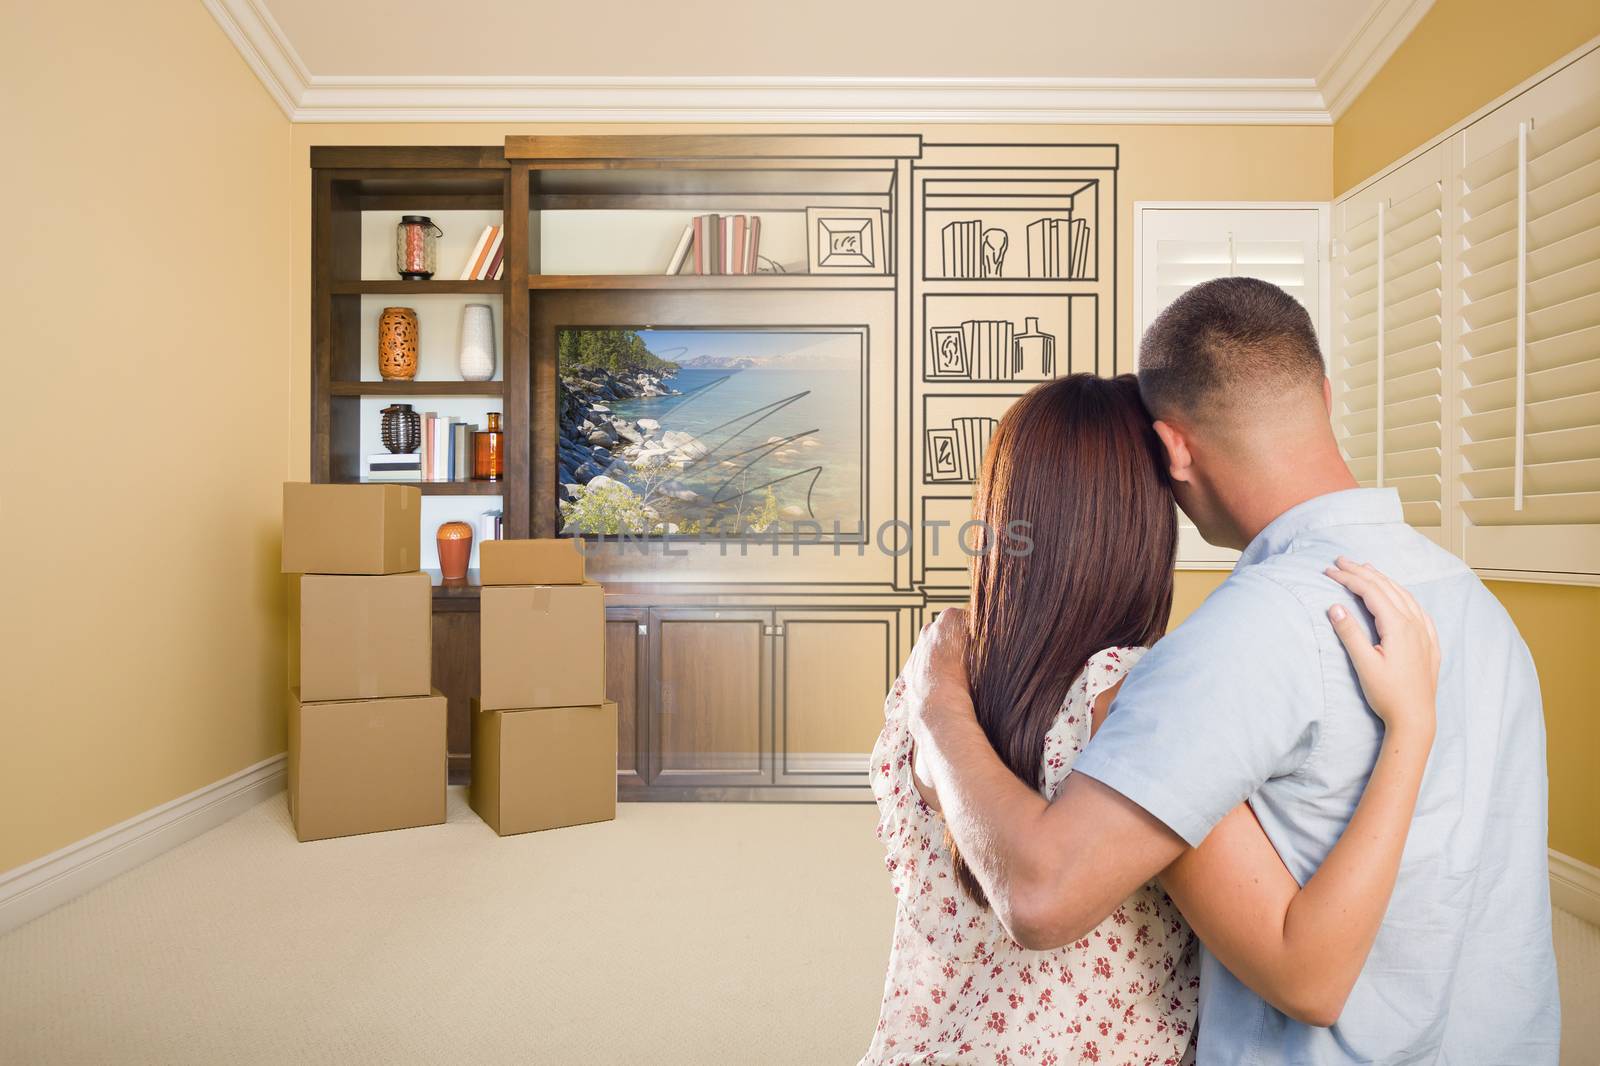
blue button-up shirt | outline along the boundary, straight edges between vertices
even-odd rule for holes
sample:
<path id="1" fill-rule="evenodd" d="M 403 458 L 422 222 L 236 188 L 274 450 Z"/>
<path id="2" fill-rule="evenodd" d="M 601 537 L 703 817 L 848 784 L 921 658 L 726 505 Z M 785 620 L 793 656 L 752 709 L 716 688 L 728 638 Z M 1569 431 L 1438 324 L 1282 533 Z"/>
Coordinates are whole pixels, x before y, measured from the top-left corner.
<path id="1" fill-rule="evenodd" d="M 1333 602 L 1359 603 L 1322 573 L 1340 555 L 1372 564 L 1411 591 L 1436 622 L 1442 650 L 1436 734 L 1393 897 L 1369 958 L 1337 1024 L 1327 1030 L 1298 1023 L 1266 1004 L 1208 953 L 1203 954 L 1197 1051 L 1200 1064 L 1383 1063 L 1555 1064 L 1558 1056 L 1559 1005 L 1550 929 L 1545 741 L 1538 681 L 1529 652 L 1503 608 L 1464 564 L 1404 524 L 1398 498 L 1392 490 L 1356 489 L 1316 497 L 1282 514 L 1251 542 L 1231 575 L 1186 622 L 1156 644 L 1130 674 L 1107 720 L 1073 767 L 1134 800 L 1195 846 L 1230 809 L 1246 798 L 1288 869 L 1302 885 L 1313 875 L 1352 816 L 1379 751 L 1383 726 L 1363 701 L 1359 681 L 1324 612 Z"/>

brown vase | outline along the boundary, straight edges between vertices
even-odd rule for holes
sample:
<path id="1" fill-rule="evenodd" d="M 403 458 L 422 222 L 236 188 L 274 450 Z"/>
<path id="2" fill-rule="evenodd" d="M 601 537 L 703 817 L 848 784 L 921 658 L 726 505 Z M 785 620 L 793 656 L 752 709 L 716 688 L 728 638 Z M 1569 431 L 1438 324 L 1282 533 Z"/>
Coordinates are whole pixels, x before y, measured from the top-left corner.
<path id="1" fill-rule="evenodd" d="M 465 578 L 471 554 L 473 535 L 472 527 L 468 523 L 460 521 L 449 521 L 438 527 L 436 538 L 442 578 L 447 581 L 457 581 Z"/>
<path id="2" fill-rule="evenodd" d="M 414 379 L 418 366 L 419 329 L 416 311 L 407 307 L 386 307 L 380 316 L 378 349 L 380 375 L 384 380 L 407 381 Z"/>

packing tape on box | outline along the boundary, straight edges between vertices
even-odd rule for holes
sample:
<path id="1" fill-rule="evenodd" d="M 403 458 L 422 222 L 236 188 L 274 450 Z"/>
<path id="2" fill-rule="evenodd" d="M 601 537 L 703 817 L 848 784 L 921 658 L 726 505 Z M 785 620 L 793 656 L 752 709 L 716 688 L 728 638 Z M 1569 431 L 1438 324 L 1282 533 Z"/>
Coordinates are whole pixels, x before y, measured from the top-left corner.
<path id="1" fill-rule="evenodd" d="M 540 613 L 548 613 L 550 609 L 551 588 L 543 586 L 535 586 L 530 589 L 532 596 L 530 609 Z"/>

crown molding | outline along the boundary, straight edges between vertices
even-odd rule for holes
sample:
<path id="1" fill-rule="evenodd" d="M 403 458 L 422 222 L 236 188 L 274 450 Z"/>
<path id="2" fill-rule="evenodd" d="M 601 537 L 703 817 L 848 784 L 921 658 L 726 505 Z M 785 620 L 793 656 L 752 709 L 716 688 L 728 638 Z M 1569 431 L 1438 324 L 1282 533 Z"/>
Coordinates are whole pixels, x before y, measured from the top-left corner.
<path id="1" fill-rule="evenodd" d="M 1315 84 L 1308 79 L 1230 81 L 1211 79 L 908 78 L 807 77 L 514 77 L 393 78 L 313 76 L 291 116 L 295 122 L 445 122 L 449 121 L 552 122 L 838 122 L 861 123 L 984 122 L 1089 124 L 1328 124 L 1328 118 Z"/>
<path id="2" fill-rule="evenodd" d="M 1367 18 L 1332 59 L 1316 80 L 1326 105 L 1330 121 L 1336 121 L 1350 106 L 1433 6 L 1433 0 L 1376 0 Z"/>
<path id="3" fill-rule="evenodd" d="M 785 77 L 402 77 L 311 75 L 262 0 L 202 0 L 283 112 L 295 123 L 366 122 L 718 122 L 899 123 L 982 122 L 1082 124 L 1254 124 L 1325 125 L 1331 122 L 1317 83 L 1311 79 L 954 78 Z"/>
<path id="4" fill-rule="evenodd" d="M 273 99 L 292 121 L 312 78 L 300 57 L 270 12 L 259 0 L 201 0 L 204 5 Z"/>

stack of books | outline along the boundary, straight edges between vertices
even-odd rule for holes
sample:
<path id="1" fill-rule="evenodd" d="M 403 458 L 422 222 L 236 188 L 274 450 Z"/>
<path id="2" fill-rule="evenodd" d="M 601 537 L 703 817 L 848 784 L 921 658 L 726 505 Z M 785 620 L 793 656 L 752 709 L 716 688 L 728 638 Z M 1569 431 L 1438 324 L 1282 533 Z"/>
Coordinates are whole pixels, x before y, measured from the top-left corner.
<path id="1" fill-rule="evenodd" d="M 1090 228 L 1086 219 L 1056 218 L 1041 218 L 1027 226 L 1027 249 L 1028 273 L 1030 277 L 1077 279 L 1087 277 L 1090 240 Z"/>
<path id="2" fill-rule="evenodd" d="M 385 452 L 367 456 L 367 481 L 417 481 L 421 479 L 421 455 L 417 453 L 391 453 Z"/>
<path id="3" fill-rule="evenodd" d="M 706 214 L 696 217 L 685 227 L 664 274 L 727 275 L 759 273 L 760 216 Z"/>
<path id="4" fill-rule="evenodd" d="M 502 277 L 504 265 L 503 230 L 500 225 L 489 225 L 483 229 L 457 280 L 498 280 Z"/>

